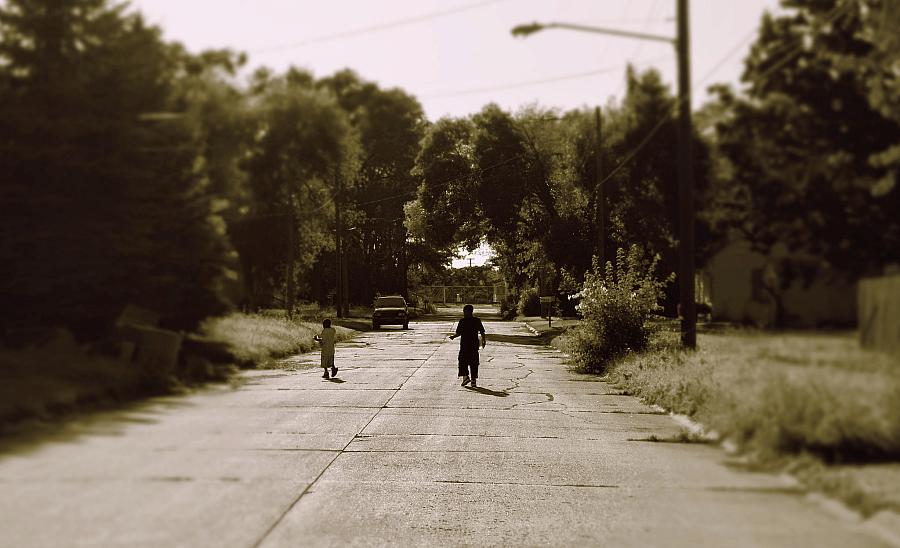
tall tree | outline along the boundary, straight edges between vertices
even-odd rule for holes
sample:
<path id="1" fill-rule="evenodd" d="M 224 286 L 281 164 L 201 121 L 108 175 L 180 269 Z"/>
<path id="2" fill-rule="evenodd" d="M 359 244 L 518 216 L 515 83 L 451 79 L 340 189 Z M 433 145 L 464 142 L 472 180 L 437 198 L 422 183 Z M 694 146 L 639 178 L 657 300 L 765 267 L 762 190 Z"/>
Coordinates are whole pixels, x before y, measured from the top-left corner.
<path id="1" fill-rule="evenodd" d="M 407 254 L 407 234 L 404 224 L 404 204 L 414 197 L 418 183 L 411 173 L 426 126 L 424 114 L 418 101 L 400 88 L 383 89 L 371 82 L 364 81 L 352 70 L 343 70 L 318 81 L 316 85 L 333 93 L 339 105 L 348 113 L 362 145 L 358 177 L 347 187 L 348 223 L 352 229 L 349 243 L 353 252 L 350 256 L 353 300 L 370 304 L 376 292 L 404 293 L 406 289 Z"/>
<path id="2" fill-rule="evenodd" d="M 238 231 L 238 247 L 255 305 L 269 304 L 274 296 L 286 294 L 289 301 L 298 292 L 309 292 L 313 287 L 300 287 L 324 252 L 333 249 L 333 214 L 338 182 L 354 181 L 357 177 L 359 150 L 358 138 L 351 125 L 347 114 L 328 93 L 315 89 L 300 71 L 289 70 L 284 76 L 257 83 L 257 102 L 253 137 L 244 164 L 253 198 L 252 204 Z M 334 285 L 325 280 L 316 280 L 325 287 Z"/>
<path id="3" fill-rule="evenodd" d="M 38 325 L 69 325 L 85 337 L 103 330 L 127 303 L 142 304 L 162 311 L 169 326 L 190 327 L 209 314 L 226 308 L 219 285 L 228 272 L 229 248 L 207 187 L 199 142 L 177 107 L 177 84 L 191 59 L 179 46 L 162 42 L 159 31 L 123 6 L 100 0 L 11 0 L 0 8 L 0 172 L 4 173 L 0 193 L 0 260 L 5 264 L 0 278 L 0 292 L 4 297 L 3 327 Z"/>
<path id="4" fill-rule="evenodd" d="M 766 254 L 776 244 L 785 245 L 792 251 L 834 267 L 852 277 L 879 271 L 884 265 L 900 260 L 900 193 L 892 182 L 897 165 L 891 160 L 892 149 L 900 140 L 900 121 L 891 103 L 872 81 L 892 81 L 888 67 L 874 68 L 872 62 L 885 55 L 876 44 L 883 44 L 888 52 L 890 41 L 880 42 L 868 33 L 864 12 L 880 2 L 798 0 L 783 3 L 790 10 L 782 16 L 764 16 L 758 39 L 745 63 L 746 97 L 721 87 L 718 95 L 730 114 L 717 127 L 717 145 L 729 163 L 719 196 L 722 228 L 740 231 L 758 250 Z M 795 272 L 784 270 L 781 285 L 789 284 Z"/>

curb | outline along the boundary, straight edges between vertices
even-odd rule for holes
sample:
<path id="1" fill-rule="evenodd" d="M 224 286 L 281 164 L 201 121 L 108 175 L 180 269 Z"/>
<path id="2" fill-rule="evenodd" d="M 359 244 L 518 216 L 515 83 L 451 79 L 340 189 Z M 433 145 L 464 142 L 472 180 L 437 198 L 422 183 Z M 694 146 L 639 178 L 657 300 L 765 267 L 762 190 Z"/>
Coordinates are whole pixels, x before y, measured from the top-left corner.
<path id="1" fill-rule="evenodd" d="M 900 548 L 900 514 L 890 510 L 882 510 L 867 519 L 861 514 L 838 499 L 829 497 L 821 493 L 807 490 L 795 476 L 783 472 L 780 477 L 786 483 L 800 487 L 807 492 L 806 499 L 815 504 L 827 512 L 837 517 L 854 523 L 894 547 Z M 684 415 L 673 413 L 657 405 L 651 407 L 668 413 L 673 420 L 693 434 L 714 441 L 719 439 L 718 433 L 711 431 L 707 431 L 703 425 Z M 734 454 L 737 450 L 737 446 L 729 440 L 721 440 L 719 444 L 727 453 Z"/>
<path id="2" fill-rule="evenodd" d="M 863 527 L 878 536 L 883 540 L 896 547 L 900 547 L 900 514 L 890 510 L 882 510 L 863 522 Z"/>

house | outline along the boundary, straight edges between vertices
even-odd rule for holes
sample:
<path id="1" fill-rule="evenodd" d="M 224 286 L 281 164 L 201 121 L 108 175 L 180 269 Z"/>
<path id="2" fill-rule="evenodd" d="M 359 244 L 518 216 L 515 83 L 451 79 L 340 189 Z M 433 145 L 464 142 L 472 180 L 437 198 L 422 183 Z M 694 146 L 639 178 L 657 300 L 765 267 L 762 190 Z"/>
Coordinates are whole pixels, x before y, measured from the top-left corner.
<path id="1" fill-rule="evenodd" d="M 738 239 L 729 243 L 711 258 L 696 280 L 698 301 L 710 305 L 713 320 L 748 323 L 769 328 L 777 323 L 777 301 L 771 290 L 782 300 L 784 325 L 796 327 L 841 326 L 855 325 L 857 311 L 855 282 L 810 257 L 791 253 L 783 246 L 775 246 L 768 256 L 754 251 L 746 240 Z M 790 278 L 784 278 L 789 271 L 795 274 Z M 782 280 L 789 280 L 787 287 L 783 287 Z"/>

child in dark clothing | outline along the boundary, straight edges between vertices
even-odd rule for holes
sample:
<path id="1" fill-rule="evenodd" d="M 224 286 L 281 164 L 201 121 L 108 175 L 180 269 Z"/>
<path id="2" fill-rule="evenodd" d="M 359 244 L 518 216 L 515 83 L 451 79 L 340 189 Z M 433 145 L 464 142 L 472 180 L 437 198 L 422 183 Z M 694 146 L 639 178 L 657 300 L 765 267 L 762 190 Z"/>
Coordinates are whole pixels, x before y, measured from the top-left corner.
<path id="1" fill-rule="evenodd" d="M 481 334 L 481 348 L 485 348 L 486 340 L 485 329 L 480 319 L 473 315 L 474 309 L 473 305 L 466 305 L 463 309 L 464 317 L 458 322 L 455 333 L 449 338 L 461 337 L 460 349 L 458 357 L 458 375 L 463 378 L 462 387 L 470 383 L 473 388 L 477 386 L 479 359 L 479 346 L 478 335 Z"/>

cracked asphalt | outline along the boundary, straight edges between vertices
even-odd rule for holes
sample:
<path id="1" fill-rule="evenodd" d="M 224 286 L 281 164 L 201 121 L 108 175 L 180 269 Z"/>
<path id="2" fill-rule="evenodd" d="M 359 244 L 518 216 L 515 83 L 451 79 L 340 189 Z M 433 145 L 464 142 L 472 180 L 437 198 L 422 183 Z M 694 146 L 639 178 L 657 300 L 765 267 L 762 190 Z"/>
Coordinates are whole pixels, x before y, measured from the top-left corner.
<path id="1" fill-rule="evenodd" d="M 673 419 L 592 377 L 568 372 L 562 353 L 539 344 L 521 323 L 485 321 L 488 336 L 477 389 L 462 388 L 456 375 L 457 342 L 446 339 L 454 324 L 448 319 L 412 323 L 408 331 L 390 328 L 362 335 L 337 347 L 338 381 L 323 381 L 316 354 L 299 355 L 288 362 L 297 370 L 245 372 L 234 386 L 217 386 L 187 396 L 159 398 L 144 404 L 73 421 L 46 437 L 17 445 L 0 455 L 0 546 L 204 546 L 227 547 L 431 545 L 688 546 L 883 546 L 852 516 L 830 512 L 786 478 L 747 471 L 716 446 L 651 440 L 675 440 L 682 429 Z"/>

